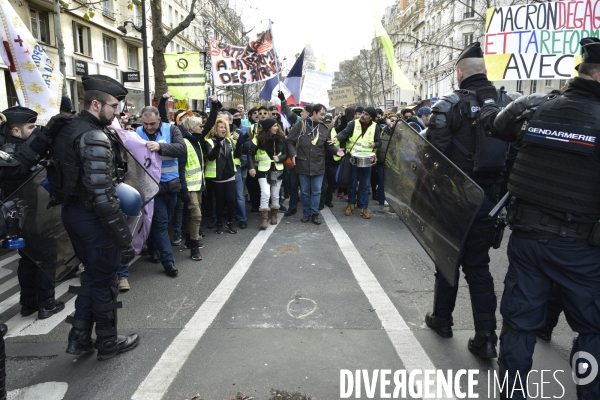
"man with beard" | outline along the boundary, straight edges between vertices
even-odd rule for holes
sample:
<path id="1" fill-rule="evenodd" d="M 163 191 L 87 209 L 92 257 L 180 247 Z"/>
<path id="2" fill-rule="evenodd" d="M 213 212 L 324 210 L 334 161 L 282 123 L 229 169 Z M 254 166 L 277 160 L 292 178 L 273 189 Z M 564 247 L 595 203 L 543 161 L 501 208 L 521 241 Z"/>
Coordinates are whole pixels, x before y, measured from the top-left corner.
<path id="1" fill-rule="evenodd" d="M 131 234 L 126 217 L 119 207 L 119 200 L 116 196 L 115 181 L 119 182 L 127 166 L 121 154 L 122 144 L 112 131 L 107 128 L 119 114 L 119 103 L 128 93 L 127 89 L 114 79 L 100 75 L 89 75 L 81 77 L 84 90 L 84 110 L 59 132 L 50 151 L 53 164 L 48 169 L 48 179 L 55 194 L 55 198 L 62 206 L 62 220 L 77 256 L 86 268 L 80 287 L 70 287 L 68 292 L 77 294 L 74 317 L 67 317 L 66 322 L 72 324 L 68 339 L 67 353 L 77 355 L 90 351 L 95 347 L 98 351 L 98 360 L 105 360 L 132 349 L 140 342 L 138 334 L 118 335 L 116 310 L 122 306 L 120 302 L 116 302 L 118 291 L 117 271 L 121 263 L 129 263 L 135 256 Z M 91 333 L 95 322 L 97 341 L 92 340 Z"/>

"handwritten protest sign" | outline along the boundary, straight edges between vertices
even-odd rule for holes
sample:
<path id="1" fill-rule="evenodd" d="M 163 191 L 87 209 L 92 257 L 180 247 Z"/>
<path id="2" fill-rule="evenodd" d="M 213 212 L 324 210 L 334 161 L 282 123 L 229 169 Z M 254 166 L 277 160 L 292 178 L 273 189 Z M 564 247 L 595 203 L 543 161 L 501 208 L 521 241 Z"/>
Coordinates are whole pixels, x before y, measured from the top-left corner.
<path id="1" fill-rule="evenodd" d="M 304 81 L 301 93 L 300 100 L 301 102 L 314 103 L 320 103 L 328 107 L 329 100 L 327 91 L 331 88 L 333 79 L 333 74 L 312 70 L 306 70 L 305 72 Z"/>
<path id="2" fill-rule="evenodd" d="M 573 68 L 581 61 L 579 40 L 584 37 L 600 37 L 600 0 L 544 2 L 505 7 L 491 8 L 487 10 L 485 43 L 484 49 L 489 80 L 504 80 L 565 79 L 573 77 Z"/>
<path id="3" fill-rule="evenodd" d="M 355 98 L 352 86 L 347 86 L 349 87 L 344 87 L 332 89 L 327 91 L 329 99 L 329 105 L 335 107 L 342 106 L 343 104 L 350 105 L 355 103 Z"/>
<path id="4" fill-rule="evenodd" d="M 254 83 L 266 80 L 277 74 L 281 71 L 281 65 L 278 59 L 274 45 L 270 19 L 263 25 L 256 28 L 248 35 L 251 39 L 247 46 L 236 46 L 224 43 L 213 39 L 209 39 L 209 45 L 214 83 L 218 85 L 240 85 Z"/>

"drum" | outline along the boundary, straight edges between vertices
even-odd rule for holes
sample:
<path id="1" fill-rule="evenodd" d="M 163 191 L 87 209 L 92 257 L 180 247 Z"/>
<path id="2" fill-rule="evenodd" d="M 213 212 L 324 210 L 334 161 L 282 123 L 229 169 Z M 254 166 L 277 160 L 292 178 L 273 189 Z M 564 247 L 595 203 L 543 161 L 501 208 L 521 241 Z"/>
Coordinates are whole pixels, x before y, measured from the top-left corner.
<path id="1" fill-rule="evenodd" d="M 376 158 L 376 154 L 371 152 L 358 152 L 351 155 L 350 162 L 352 165 L 356 165 L 358 167 L 370 167 L 377 162 Z"/>

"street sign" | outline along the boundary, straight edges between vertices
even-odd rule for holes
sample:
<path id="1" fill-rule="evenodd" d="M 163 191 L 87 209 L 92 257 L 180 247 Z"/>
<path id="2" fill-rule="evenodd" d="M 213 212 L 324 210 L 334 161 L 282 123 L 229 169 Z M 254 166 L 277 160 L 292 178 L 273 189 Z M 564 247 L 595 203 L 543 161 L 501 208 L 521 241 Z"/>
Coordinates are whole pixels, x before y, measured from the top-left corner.
<path id="1" fill-rule="evenodd" d="M 88 75 L 88 63 L 84 61 L 75 59 L 75 69 L 76 75 Z"/>
<path id="2" fill-rule="evenodd" d="M 341 106 L 344 104 L 349 105 L 353 104 L 356 102 L 352 86 L 347 86 L 349 87 L 344 87 L 332 89 L 327 91 L 329 99 L 330 106 L 336 107 Z"/>
<path id="3" fill-rule="evenodd" d="M 123 83 L 128 82 L 140 82 L 140 72 L 124 72 L 123 70 L 122 75 L 122 81 Z"/>

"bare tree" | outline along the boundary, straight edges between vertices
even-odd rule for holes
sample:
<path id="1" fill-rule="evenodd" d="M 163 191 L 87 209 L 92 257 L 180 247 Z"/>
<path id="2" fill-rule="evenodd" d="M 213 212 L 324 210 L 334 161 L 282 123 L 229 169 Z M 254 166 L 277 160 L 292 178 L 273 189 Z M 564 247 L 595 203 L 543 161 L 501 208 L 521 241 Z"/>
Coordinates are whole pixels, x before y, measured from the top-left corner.
<path id="1" fill-rule="evenodd" d="M 175 36 L 190 26 L 196 15 L 194 11 L 196 0 L 192 0 L 189 12 L 185 19 L 175 26 L 167 33 L 163 26 L 162 17 L 161 0 L 150 0 L 150 9 L 152 21 L 152 40 L 153 56 L 152 61 L 155 79 L 155 91 L 154 100 L 158 103 L 162 94 L 167 92 L 168 88 L 164 74 L 166 67 L 166 63 L 164 55 L 167 45 L 172 41 Z"/>
<path id="2" fill-rule="evenodd" d="M 354 91 L 355 97 L 358 104 L 375 104 L 375 95 L 381 86 L 381 80 L 377 55 L 376 51 L 366 49 L 362 49 L 358 55 L 352 59 L 340 63 L 340 70 L 335 75 L 333 86 L 334 88 L 339 87 L 352 86 Z"/>

